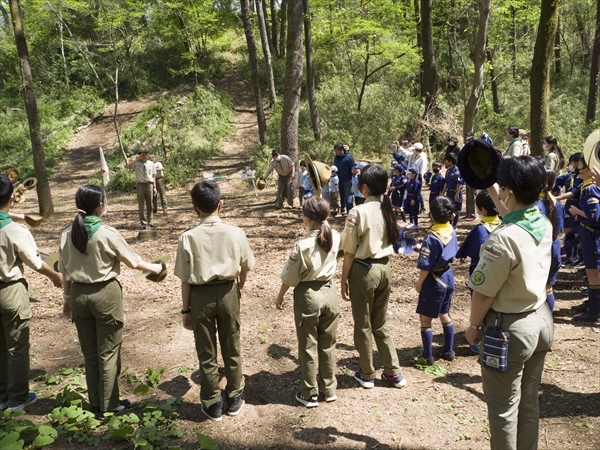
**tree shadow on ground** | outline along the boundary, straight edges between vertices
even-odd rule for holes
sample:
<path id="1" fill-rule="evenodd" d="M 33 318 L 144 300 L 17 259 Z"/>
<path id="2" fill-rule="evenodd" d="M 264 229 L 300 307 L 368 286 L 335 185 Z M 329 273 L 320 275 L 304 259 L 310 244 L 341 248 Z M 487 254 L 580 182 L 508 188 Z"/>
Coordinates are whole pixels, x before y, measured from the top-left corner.
<path id="1" fill-rule="evenodd" d="M 182 375 L 177 375 L 176 377 L 168 381 L 161 383 L 158 387 L 159 389 L 173 397 L 184 397 L 185 395 L 191 388 L 190 380 L 186 377 Z"/>
<path id="2" fill-rule="evenodd" d="M 364 448 L 381 450 L 382 449 L 401 448 L 407 450 L 421 450 L 425 447 L 408 447 L 401 444 L 393 447 L 386 445 L 375 439 L 369 436 L 355 433 L 343 432 L 334 427 L 327 427 L 325 428 L 305 428 L 294 432 L 293 437 L 305 443 L 317 446 L 331 446 L 336 443 L 338 438 L 342 438 L 356 442 L 356 446 L 360 443 L 364 444 Z M 359 448 L 354 445 L 351 448 Z"/>

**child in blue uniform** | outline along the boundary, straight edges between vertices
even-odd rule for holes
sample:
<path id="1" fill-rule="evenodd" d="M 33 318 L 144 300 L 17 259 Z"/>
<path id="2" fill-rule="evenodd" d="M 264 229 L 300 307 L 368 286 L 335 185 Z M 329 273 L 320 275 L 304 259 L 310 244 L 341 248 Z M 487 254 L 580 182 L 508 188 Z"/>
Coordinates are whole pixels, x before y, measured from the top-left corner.
<path id="1" fill-rule="evenodd" d="M 404 203 L 404 210 L 409 212 L 410 225 L 405 228 L 411 230 L 415 230 L 419 228 L 418 224 L 419 204 L 419 196 L 421 192 L 421 183 L 418 178 L 418 170 L 414 167 L 409 169 L 408 174 L 409 179 L 406 185 L 406 195 Z"/>
<path id="2" fill-rule="evenodd" d="M 552 196 L 549 192 L 555 184 L 556 173 L 551 169 L 546 167 L 547 184 L 545 189 L 540 195 L 540 199 L 535 203 L 542 214 L 546 216 L 552 224 L 553 228 L 553 241 L 551 251 L 551 264 L 546 289 L 548 306 L 552 312 L 554 310 L 555 300 L 553 288 L 556 282 L 561 265 L 560 244 L 558 237 L 562 232 L 564 228 L 564 213 L 562 204 Z"/>
<path id="3" fill-rule="evenodd" d="M 454 207 L 456 214 L 452 221 L 452 226 L 455 228 L 457 224 L 459 214 L 462 209 L 462 186 L 464 182 L 460 175 L 458 167 L 456 166 L 457 162 L 456 156 L 452 153 L 448 153 L 445 157 L 445 165 L 446 169 L 445 182 L 445 186 L 442 195 L 444 195 L 454 202 Z"/>
<path id="4" fill-rule="evenodd" d="M 469 277 L 471 276 L 480 259 L 480 248 L 487 238 L 490 232 L 494 230 L 501 222 L 495 205 L 488 191 L 483 189 L 478 194 L 475 200 L 476 206 L 478 213 L 482 221 L 470 230 L 455 257 L 463 262 L 466 258 L 470 258 Z"/>
<path id="5" fill-rule="evenodd" d="M 456 357 L 453 350 L 454 336 L 454 327 L 449 313 L 454 287 L 454 275 L 449 265 L 454 261 L 458 246 L 456 235 L 450 223 L 455 214 L 454 203 L 448 198 L 441 196 L 432 201 L 430 205 L 430 216 L 434 224 L 428 231 L 428 235 L 421 246 L 417 266 L 420 272 L 415 288 L 419 295 L 418 305 L 416 311 L 420 316 L 421 328 L 421 336 L 423 344 L 423 352 L 422 356 L 428 365 L 433 365 L 432 345 L 433 333 L 431 328 L 432 318 L 439 318 L 443 326 L 444 344 L 441 356 L 444 360 L 452 361 Z"/>
<path id="6" fill-rule="evenodd" d="M 565 250 L 566 256 L 564 264 L 569 265 L 576 263 L 578 259 L 577 255 L 578 233 L 575 229 L 576 223 L 575 217 L 570 212 L 570 208 L 579 204 L 580 187 L 583 180 L 577 176 L 578 172 L 578 164 L 583 158 L 583 153 L 579 152 L 570 156 L 568 168 L 569 172 L 562 181 L 566 193 L 556 196 L 557 200 L 566 200 L 564 207 L 564 216 Z"/>
<path id="7" fill-rule="evenodd" d="M 445 184 L 445 179 L 443 175 L 439 173 L 441 169 L 442 165 L 440 162 L 436 161 L 432 163 L 432 168 L 433 174 L 431 178 L 430 185 L 430 191 L 429 202 L 430 202 L 441 194 L 444 188 Z"/>
<path id="8" fill-rule="evenodd" d="M 403 168 L 399 165 L 395 165 L 393 169 L 393 175 L 392 180 L 389 187 L 390 199 L 395 212 L 401 215 L 403 221 L 407 221 L 405 215 L 403 208 L 404 196 L 408 180 L 404 172 Z"/>
<path id="9" fill-rule="evenodd" d="M 579 202 L 579 206 L 571 206 L 569 213 L 577 218 L 578 225 L 584 263 L 589 285 L 589 295 L 587 305 L 580 305 L 585 311 L 573 317 L 574 320 L 588 322 L 600 322 L 600 205 L 600 188 L 593 184 L 591 176 L 591 170 L 583 158 L 578 162 L 578 175 L 582 180 Z"/>

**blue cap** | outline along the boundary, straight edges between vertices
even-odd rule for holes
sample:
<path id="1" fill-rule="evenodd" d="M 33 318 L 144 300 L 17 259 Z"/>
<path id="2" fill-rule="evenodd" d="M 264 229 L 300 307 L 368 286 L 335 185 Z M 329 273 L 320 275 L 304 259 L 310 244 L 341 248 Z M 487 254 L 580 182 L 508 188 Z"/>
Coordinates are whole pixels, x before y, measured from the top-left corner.
<path id="1" fill-rule="evenodd" d="M 411 167 L 409 170 L 410 173 L 417 174 L 419 173 L 417 169 L 415 167 Z"/>
<path id="2" fill-rule="evenodd" d="M 367 164 L 363 162 L 356 164 L 354 167 L 360 170 L 364 169 L 364 166 L 365 168 Z"/>
<path id="3" fill-rule="evenodd" d="M 397 164 L 393 166 L 393 170 L 397 170 L 397 171 L 401 172 L 403 171 L 403 167 L 401 165 Z"/>

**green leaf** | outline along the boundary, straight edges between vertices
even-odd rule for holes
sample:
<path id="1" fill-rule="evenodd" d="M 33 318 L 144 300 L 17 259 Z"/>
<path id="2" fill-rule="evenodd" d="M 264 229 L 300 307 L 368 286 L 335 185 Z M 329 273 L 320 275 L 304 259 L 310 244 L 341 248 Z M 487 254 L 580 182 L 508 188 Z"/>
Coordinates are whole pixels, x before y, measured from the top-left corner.
<path id="1" fill-rule="evenodd" d="M 168 433 L 169 436 L 177 438 L 181 438 L 185 433 L 183 430 L 175 429 L 170 429 Z"/>
<path id="2" fill-rule="evenodd" d="M 60 371 L 61 374 L 64 375 L 69 375 L 76 371 L 75 370 L 74 368 L 62 368 Z"/>
<path id="3" fill-rule="evenodd" d="M 582 427 L 583 425 L 584 424 L 580 422 L 576 422 L 575 425 L 577 427 Z"/>
<path id="4" fill-rule="evenodd" d="M 134 393 L 136 395 L 141 395 L 145 394 L 149 392 L 150 388 L 148 385 L 144 384 L 140 384 L 139 386 L 135 388 Z"/>
<path id="5" fill-rule="evenodd" d="M 43 447 L 51 444 L 55 441 L 54 437 L 48 436 L 40 435 L 36 437 L 34 441 L 34 445 L 39 448 L 39 447 Z"/>
<path id="6" fill-rule="evenodd" d="M 217 443 L 211 438 L 205 435 L 198 433 L 197 436 L 197 440 L 201 447 L 199 448 L 202 450 L 219 450 L 219 447 Z"/>
<path id="7" fill-rule="evenodd" d="M 41 425 L 38 429 L 40 435 L 46 436 L 57 437 L 58 433 L 52 426 L 46 425 Z"/>
<path id="8" fill-rule="evenodd" d="M 24 441 L 19 439 L 20 435 L 18 432 L 11 432 L 4 437 L 0 442 L 0 447 L 3 450 L 22 450 L 24 443 Z"/>
<path id="9" fill-rule="evenodd" d="M 593 429 L 594 428 L 593 424 L 589 423 L 586 422 L 584 425 L 585 427 L 589 429 Z"/>
<path id="10" fill-rule="evenodd" d="M 54 375 L 51 375 L 47 378 L 46 383 L 46 384 L 50 385 L 54 385 L 59 384 L 61 380 L 60 379 L 58 376 Z"/>

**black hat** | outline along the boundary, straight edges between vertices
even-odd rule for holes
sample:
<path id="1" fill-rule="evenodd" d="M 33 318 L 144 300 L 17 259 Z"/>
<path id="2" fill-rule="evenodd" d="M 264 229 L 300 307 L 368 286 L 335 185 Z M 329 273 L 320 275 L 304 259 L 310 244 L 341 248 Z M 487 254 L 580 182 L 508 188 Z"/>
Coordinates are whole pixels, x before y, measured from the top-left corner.
<path id="1" fill-rule="evenodd" d="M 449 139 L 449 141 L 451 141 L 457 143 L 458 143 L 458 138 L 453 136 L 452 135 Z"/>
<path id="2" fill-rule="evenodd" d="M 272 150 L 271 155 L 272 153 L 272 156 L 278 155 L 279 153 L 279 151 L 277 150 Z"/>
<path id="3" fill-rule="evenodd" d="M 493 146 L 484 140 L 478 139 L 467 142 L 459 154 L 458 165 L 461 175 L 467 185 L 475 189 L 485 189 L 493 185 L 497 180 L 497 170 L 501 162 L 501 158 L 499 154 Z"/>

